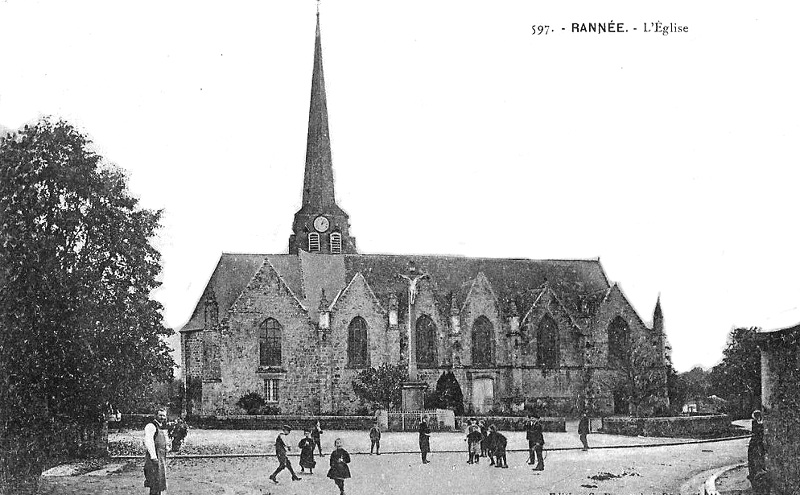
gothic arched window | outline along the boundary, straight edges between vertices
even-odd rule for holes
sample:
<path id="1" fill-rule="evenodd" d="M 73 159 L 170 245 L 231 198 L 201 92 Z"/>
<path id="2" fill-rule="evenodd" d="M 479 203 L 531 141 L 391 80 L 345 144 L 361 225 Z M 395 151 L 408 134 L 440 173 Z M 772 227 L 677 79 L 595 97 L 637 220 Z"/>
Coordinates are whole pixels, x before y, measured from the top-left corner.
<path id="1" fill-rule="evenodd" d="M 259 366 L 281 366 L 281 338 L 282 328 L 278 321 L 272 318 L 268 318 L 260 325 L 259 346 Z"/>
<path id="2" fill-rule="evenodd" d="M 342 250 L 342 238 L 341 233 L 334 232 L 330 234 L 330 249 L 332 254 L 340 254 Z"/>
<path id="3" fill-rule="evenodd" d="M 608 328 L 608 365 L 611 367 L 618 367 L 623 366 L 627 363 L 630 353 L 630 330 L 626 321 L 618 315 L 611 323 Z"/>
<path id="4" fill-rule="evenodd" d="M 481 316 L 475 320 L 472 329 L 472 362 L 473 366 L 487 366 L 493 364 L 493 326 L 486 316 Z"/>
<path id="5" fill-rule="evenodd" d="M 542 318 L 537 329 L 537 365 L 544 368 L 557 368 L 560 362 L 560 358 L 558 332 L 558 327 L 555 321 L 548 315 Z"/>
<path id="6" fill-rule="evenodd" d="M 348 345 L 347 349 L 348 361 L 348 366 L 355 368 L 364 368 L 368 366 L 368 352 L 367 329 L 367 325 L 365 321 L 362 317 L 358 316 L 352 319 L 348 328 Z"/>
<path id="7" fill-rule="evenodd" d="M 419 367 L 431 367 L 436 365 L 437 354 L 436 349 L 436 326 L 429 316 L 423 315 L 417 319 L 416 326 L 416 353 L 417 363 Z"/>
<path id="8" fill-rule="evenodd" d="M 308 234 L 308 252 L 320 252 L 320 237 L 318 233 L 314 232 Z"/>

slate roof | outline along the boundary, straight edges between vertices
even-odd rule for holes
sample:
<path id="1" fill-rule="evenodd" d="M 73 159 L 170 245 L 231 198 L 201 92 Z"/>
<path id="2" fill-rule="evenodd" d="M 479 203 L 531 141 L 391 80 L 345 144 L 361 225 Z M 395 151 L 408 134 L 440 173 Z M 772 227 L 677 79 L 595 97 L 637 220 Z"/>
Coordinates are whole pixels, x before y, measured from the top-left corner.
<path id="1" fill-rule="evenodd" d="M 479 273 L 484 273 L 500 301 L 514 301 L 521 315 L 528 310 L 545 283 L 566 301 L 577 301 L 579 295 L 605 293 L 610 286 L 599 260 L 547 260 L 472 258 L 453 256 L 433 256 L 370 254 L 344 255 L 345 279 L 340 290 L 358 273 L 362 274 L 382 305 L 387 308 L 391 293 L 397 296 L 401 312 L 406 304 L 407 283 L 396 275 L 407 273 L 409 262 L 413 262 L 419 271 L 430 275 L 438 304 L 444 315 L 448 314 L 451 297 L 455 297 L 458 307 L 462 305 L 473 282 Z M 265 261 L 269 261 L 290 289 L 302 300 L 316 299 L 319 294 L 305 294 L 300 259 L 298 255 L 238 254 L 223 253 L 205 291 L 212 289 L 216 297 L 221 317 L 229 310 L 235 300 Z M 204 297 L 200 298 L 189 322 L 180 330 L 186 331 L 203 329 Z M 330 300 L 337 296 L 326 292 Z M 308 307 L 312 313 L 317 309 Z"/>

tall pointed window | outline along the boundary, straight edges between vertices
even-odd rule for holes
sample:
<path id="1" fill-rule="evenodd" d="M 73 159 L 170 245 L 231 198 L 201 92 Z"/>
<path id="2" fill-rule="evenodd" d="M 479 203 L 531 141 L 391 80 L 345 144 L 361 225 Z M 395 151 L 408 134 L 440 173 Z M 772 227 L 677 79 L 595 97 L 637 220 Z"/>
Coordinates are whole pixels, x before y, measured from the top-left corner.
<path id="1" fill-rule="evenodd" d="M 341 233 L 334 232 L 330 234 L 330 248 L 332 254 L 340 254 L 342 250 L 342 240 Z"/>
<path id="2" fill-rule="evenodd" d="M 430 317 L 426 315 L 423 315 L 417 319 L 416 326 L 416 353 L 417 363 L 419 367 L 432 367 L 436 365 L 437 356 L 436 339 L 436 326 Z"/>
<path id="3" fill-rule="evenodd" d="M 348 366 L 354 368 L 366 368 L 368 365 L 368 352 L 367 325 L 365 320 L 362 317 L 358 316 L 352 319 L 348 328 L 348 345 L 347 349 L 348 359 Z"/>
<path id="4" fill-rule="evenodd" d="M 276 367 L 281 366 L 281 337 L 282 329 L 278 321 L 272 318 L 268 318 L 260 325 L 259 346 L 259 365 L 265 367 Z"/>
<path id="5" fill-rule="evenodd" d="M 308 234 L 308 252 L 320 252 L 320 237 L 318 233 L 314 232 Z"/>
<path id="6" fill-rule="evenodd" d="M 611 367 L 620 367 L 627 364 L 630 353 L 630 330 L 626 321 L 618 315 L 611 323 L 608 328 L 608 365 Z"/>
<path id="7" fill-rule="evenodd" d="M 544 368 L 557 368 L 560 362 L 559 344 L 558 335 L 558 327 L 555 321 L 548 315 L 542 318 L 537 329 L 537 365 Z"/>
<path id="8" fill-rule="evenodd" d="M 472 362 L 473 366 L 489 366 L 493 364 L 493 326 L 486 316 L 481 316 L 475 320 L 472 329 Z"/>

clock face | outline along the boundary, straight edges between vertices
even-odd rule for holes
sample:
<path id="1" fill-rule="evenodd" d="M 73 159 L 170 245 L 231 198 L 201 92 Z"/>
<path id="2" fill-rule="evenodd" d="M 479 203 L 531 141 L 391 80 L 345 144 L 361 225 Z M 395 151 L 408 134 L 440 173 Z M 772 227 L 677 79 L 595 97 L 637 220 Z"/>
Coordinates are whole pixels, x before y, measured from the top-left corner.
<path id="1" fill-rule="evenodd" d="M 329 226 L 329 222 L 327 218 L 323 216 L 318 216 L 313 223 L 314 228 L 319 232 L 324 232 L 328 230 Z"/>

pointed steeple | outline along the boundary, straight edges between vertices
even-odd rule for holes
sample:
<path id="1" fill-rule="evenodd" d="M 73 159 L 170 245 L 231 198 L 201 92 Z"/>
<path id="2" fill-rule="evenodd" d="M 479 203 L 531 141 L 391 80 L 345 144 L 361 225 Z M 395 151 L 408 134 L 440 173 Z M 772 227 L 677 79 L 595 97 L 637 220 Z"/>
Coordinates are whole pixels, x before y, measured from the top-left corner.
<path id="1" fill-rule="evenodd" d="M 317 11 L 314 59 L 309 113 L 305 170 L 301 209 L 295 215 L 292 234 L 289 239 L 289 254 L 298 254 L 299 250 L 323 254 L 353 254 L 357 252 L 355 238 L 349 235 L 349 217 L 335 202 L 331 147 L 329 132 L 328 116 L 322 56 L 319 11 Z"/>
<path id="2" fill-rule="evenodd" d="M 660 301 L 660 295 L 659 293 L 653 314 L 653 330 L 659 333 L 663 333 L 664 328 L 663 324 L 664 324 L 663 314 Z"/>
<path id="3" fill-rule="evenodd" d="M 317 209 L 335 206 L 334 186 L 332 168 L 332 161 L 326 96 L 322 57 L 319 12 L 317 12 L 315 46 L 308 128 L 303 197 L 302 203 L 304 207 L 309 206 Z"/>

